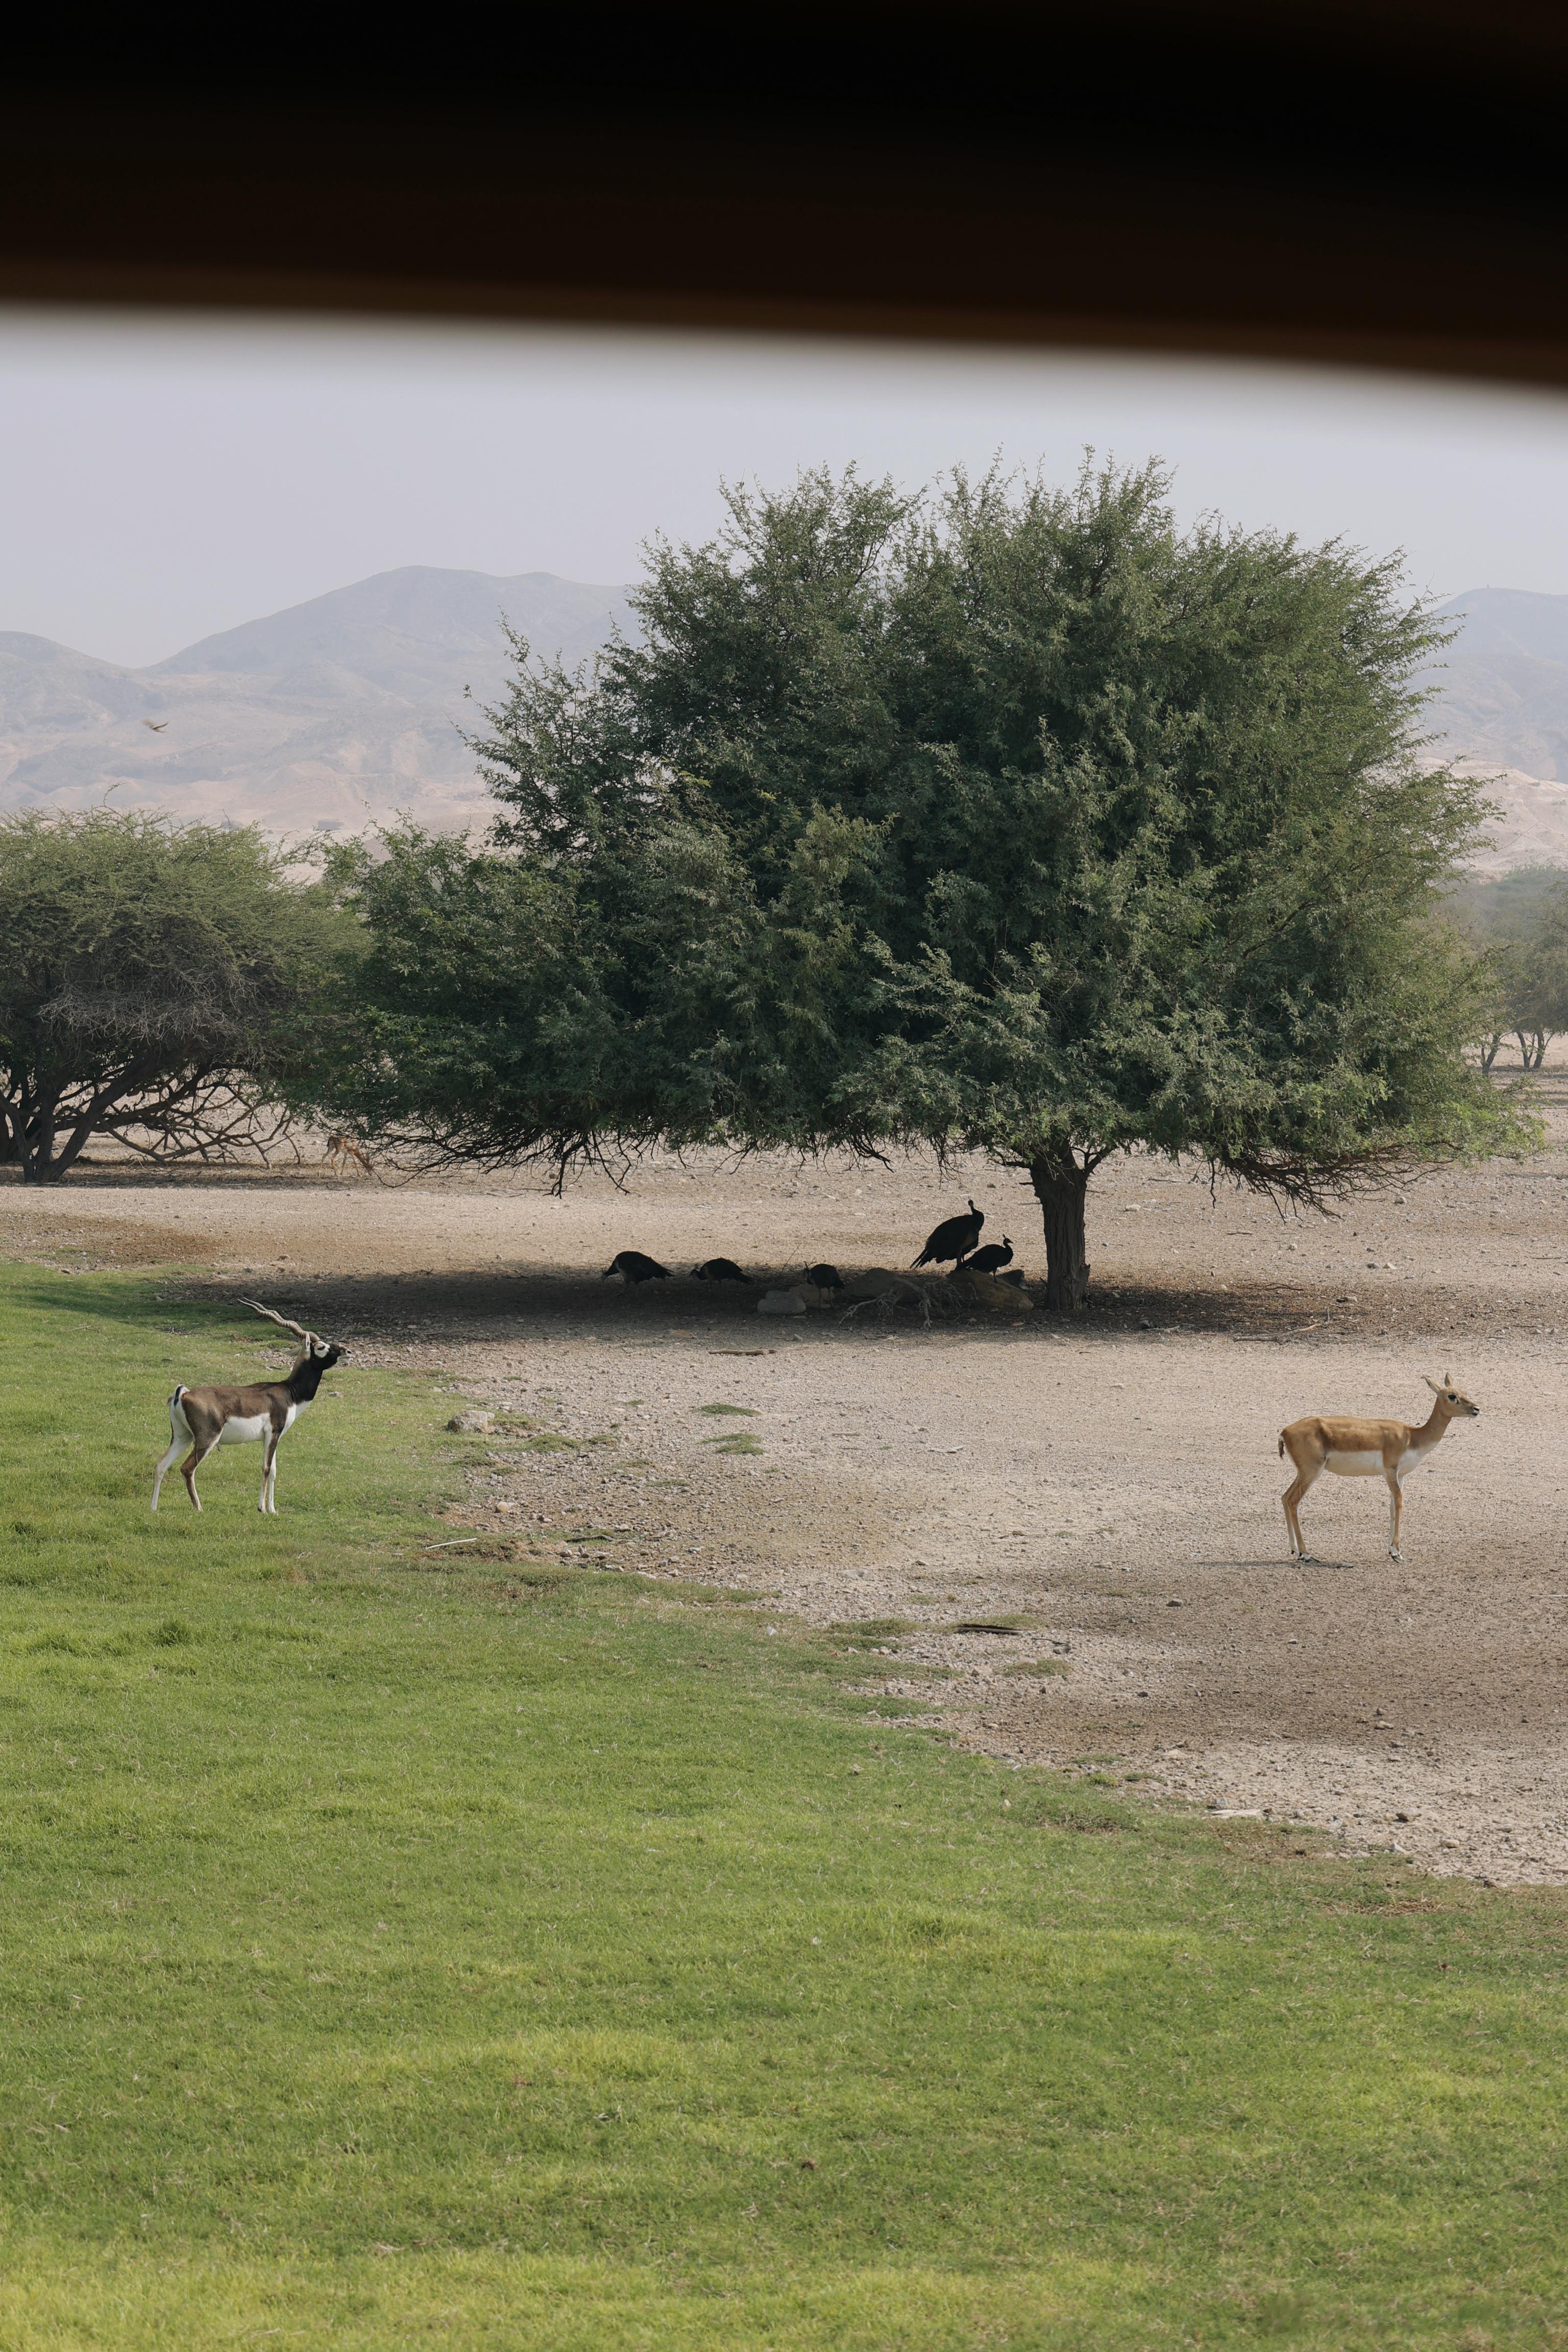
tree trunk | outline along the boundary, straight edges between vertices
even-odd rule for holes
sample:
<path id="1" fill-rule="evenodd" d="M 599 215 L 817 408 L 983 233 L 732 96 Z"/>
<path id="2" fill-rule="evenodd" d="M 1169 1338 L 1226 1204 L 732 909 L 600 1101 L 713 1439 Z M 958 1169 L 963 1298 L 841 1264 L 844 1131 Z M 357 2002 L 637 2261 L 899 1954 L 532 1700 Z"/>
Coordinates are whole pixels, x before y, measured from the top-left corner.
<path id="1" fill-rule="evenodd" d="M 1031 1180 L 1041 1207 L 1047 1261 L 1046 1307 L 1070 1314 L 1081 1311 L 1085 1304 L 1090 1270 L 1086 1255 L 1085 1209 L 1089 1175 L 1068 1151 L 1059 1157 L 1037 1155 L 1030 1163 Z"/>
<path id="2" fill-rule="evenodd" d="M 41 1181 L 62 1181 L 79 1158 L 94 1131 L 96 1122 L 93 1117 L 78 1119 L 63 1146 L 54 1151 L 48 1177 Z"/>
<path id="3" fill-rule="evenodd" d="M 54 1148 L 57 1131 L 53 1113 L 40 1112 L 32 1126 L 31 1131 L 22 1136 L 20 1154 L 24 1184 L 46 1183 L 56 1181 Z"/>

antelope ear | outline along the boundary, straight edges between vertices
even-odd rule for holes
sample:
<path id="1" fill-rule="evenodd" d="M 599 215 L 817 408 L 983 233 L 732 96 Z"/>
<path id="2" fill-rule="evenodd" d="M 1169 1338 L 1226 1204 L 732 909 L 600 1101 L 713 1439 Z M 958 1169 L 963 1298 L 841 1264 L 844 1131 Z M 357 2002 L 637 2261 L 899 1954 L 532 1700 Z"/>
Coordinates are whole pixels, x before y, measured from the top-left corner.
<path id="1" fill-rule="evenodd" d="M 1428 1388 L 1436 1394 L 1444 1394 L 1444 1386 L 1431 1380 L 1430 1376 L 1423 1376 Z"/>

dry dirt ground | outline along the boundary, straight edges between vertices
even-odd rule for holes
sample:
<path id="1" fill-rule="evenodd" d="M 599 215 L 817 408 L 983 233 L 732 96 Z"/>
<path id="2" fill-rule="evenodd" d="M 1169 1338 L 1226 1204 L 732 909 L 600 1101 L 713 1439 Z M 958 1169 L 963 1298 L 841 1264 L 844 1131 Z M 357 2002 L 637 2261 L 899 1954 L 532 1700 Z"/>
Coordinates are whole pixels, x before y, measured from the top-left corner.
<path id="1" fill-rule="evenodd" d="M 794 1324 L 758 1316 L 756 1297 L 686 1279 L 693 1262 L 716 1251 L 791 1279 L 817 1256 L 851 1270 L 907 1265 L 934 1222 L 973 1196 L 1032 1278 L 1043 1272 L 1037 1215 L 1016 1173 L 992 1166 L 665 1163 L 634 1171 L 622 1192 L 595 1175 L 553 1199 L 536 1177 L 385 1183 L 303 1173 L 155 1175 L 104 1165 L 48 1193 L 0 1180 L 0 1252 L 59 1266 L 169 1265 L 171 1296 L 249 1291 L 353 1344 L 361 1361 L 440 1370 L 451 1399 L 510 1410 L 473 1448 L 464 1503 L 430 1528 L 431 1565 L 462 1550 L 591 1556 L 627 1570 L 749 1589 L 816 1624 L 859 1624 L 872 1685 L 970 1747 L 1317 1826 L 1498 1883 L 1568 1881 L 1568 1569 L 1563 1517 L 1564 1373 L 1568 1359 L 1568 1086 L 1551 1071 L 1537 1089 L 1554 1142 L 1539 1159 L 1427 1175 L 1334 1217 L 1290 1217 L 1143 1160 L 1104 1170 L 1091 1194 L 1092 1311 L 1070 1327 L 1050 1315 L 815 1313 Z M 1318 1565 L 1287 1559 L 1277 1432 L 1309 1411 L 1425 1416 L 1423 1373 L 1449 1370 L 1484 1411 L 1453 1429 L 1407 1490 L 1404 1564 L 1389 1560 L 1382 1482 L 1322 1479 L 1303 1509 Z M 682 1277 L 628 1291 L 599 1272 L 626 1245 L 658 1255 Z M 145 1398 L 149 1469 L 163 1441 L 162 1388 Z"/>

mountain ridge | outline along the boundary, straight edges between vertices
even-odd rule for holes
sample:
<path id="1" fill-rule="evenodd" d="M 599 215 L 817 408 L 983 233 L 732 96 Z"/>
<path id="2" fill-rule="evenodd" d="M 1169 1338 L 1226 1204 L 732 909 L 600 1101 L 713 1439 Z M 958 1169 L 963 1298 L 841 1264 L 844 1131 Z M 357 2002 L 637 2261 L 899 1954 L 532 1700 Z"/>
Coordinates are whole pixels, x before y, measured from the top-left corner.
<path id="1" fill-rule="evenodd" d="M 468 656 L 487 667 L 509 658 L 499 624 L 503 618 L 531 643 L 540 632 L 549 641 L 544 649 L 572 665 L 591 656 L 628 616 L 626 587 L 574 583 L 546 572 L 499 575 L 427 566 L 404 566 L 355 583 L 198 641 L 151 667 L 150 676 L 283 673 L 325 661 L 413 700 L 436 677 L 439 691 L 449 691 L 453 658 Z"/>
<path id="2" fill-rule="evenodd" d="M 1517 770 L 1552 782 L 1568 780 L 1568 596 L 1515 590 L 1471 589 L 1440 605 L 1438 617 L 1462 622 L 1460 635 L 1420 677 L 1435 688 L 1447 737 L 1469 760 Z"/>
<path id="3" fill-rule="evenodd" d="M 256 824 L 285 835 L 363 829 L 405 809 L 446 829 L 463 829 L 493 814 L 464 739 L 485 707 L 505 695 L 514 659 L 501 620 L 525 637 L 536 658 L 587 661 L 616 633 L 636 634 L 626 587 L 572 582 L 543 572 L 505 575 L 406 565 L 200 640 L 142 669 L 127 668 L 24 633 L 0 634 L 0 807 L 84 807 L 113 791 L 117 806 L 163 807 L 180 817 Z"/>
<path id="4" fill-rule="evenodd" d="M 503 615 L 540 658 L 588 661 L 618 632 L 636 639 L 630 586 L 573 582 L 542 571 L 506 575 L 412 564 L 393 569 L 203 638 L 142 669 L 115 664 L 26 632 L 0 632 L 0 808 L 89 806 L 112 792 L 115 806 L 166 809 L 178 817 L 258 824 L 285 836 L 363 830 L 405 811 L 446 830 L 485 825 L 493 814 L 463 736 L 506 691 L 514 658 L 500 626 Z M 1437 608 L 1461 633 L 1417 677 L 1432 693 L 1433 751 L 1467 772 L 1493 778 L 1500 814 L 1481 868 L 1541 861 L 1568 866 L 1568 595 L 1491 588 L 1465 590 Z"/>

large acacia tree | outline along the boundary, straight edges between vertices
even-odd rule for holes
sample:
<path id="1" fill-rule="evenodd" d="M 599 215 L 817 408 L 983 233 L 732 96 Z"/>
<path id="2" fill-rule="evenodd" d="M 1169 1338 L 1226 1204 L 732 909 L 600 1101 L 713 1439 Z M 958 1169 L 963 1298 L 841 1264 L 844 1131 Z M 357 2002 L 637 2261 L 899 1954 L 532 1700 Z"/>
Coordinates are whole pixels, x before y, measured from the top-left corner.
<path id="1" fill-rule="evenodd" d="M 279 1127 L 279 1086 L 297 1024 L 343 948 L 343 925 L 319 887 L 289 881 L 279 856 L 251 829 L 188 824 L 101 808 L 72 815 L 26 812 L 0 820 L 0 1156 L 32 1183 L 62 1180 L 94 1137 L 108 1136 L 146 1158 L 225 1160 L 264 1149 Z"/>
<path id="2" fill-rule="evenodd" d="M 357 1051 L 352 1110 L 462 1153 L 570 1156 L 611 1139 L 981 1149 L 1028 1170 L 1043 1212 L 1052 1304 L 1082 1303 L 1086 1186 L 1109 1154 L 1135 1148 L 1202 1159 L 1222 1176 L 1307 1202 L 1416 1160 L 1497 1146 L 1516 1129 L 1465 1051 L 1482 1028 L 1486 971 L 1436 911 L 1483 814 L 1474 784 L 1430 763 L 1411 677 L 1442 635 L 1389 563 L 1213 524 L 1180 531 L 1154 468 L 1084 473 L 1072 488 L 959 477 L 935 502 L 816 473 L 778 497 L 730 492 L 726 529 L 705 547 L 654 544 L 634 642 L 616 644 L 592 675 L 533 669 L 521 645 L 513 691 L 475 748 L 501 809 L 493 851 L 477 857 L 405 835 L 388 865 L 340 867 L 372 929 L 376 1054 Z"/>

